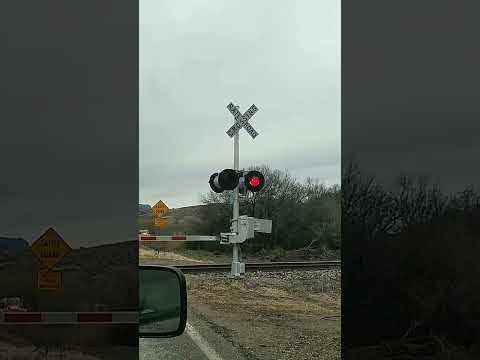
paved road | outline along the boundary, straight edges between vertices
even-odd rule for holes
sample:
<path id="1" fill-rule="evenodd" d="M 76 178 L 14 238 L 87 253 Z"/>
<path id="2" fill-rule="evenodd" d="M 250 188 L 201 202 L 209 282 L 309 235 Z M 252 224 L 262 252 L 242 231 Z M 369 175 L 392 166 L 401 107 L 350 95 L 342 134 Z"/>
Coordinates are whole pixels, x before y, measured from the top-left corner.
<path id="1" fill-rule="evenodd" d="M 140 339 L 140 347 L 139 351 L 141 360 L 156 360 L 163 359 L 167 360 L 180 359 L 205 360 L 209 360 L 191 340 L 187 334 L 184 334 L 178 337 L 170 339 Z"/>
<path id="2" fill-rule="evenodd" d="M 172 360 L 246 360 L 233 345 L 230 341 L 212 329 L 210 325 L 200 318 L 189 308 L 187 328 L 183 335 L 174 338 L 164 339 L 140 339 L 139 347 L 140 357 L 141 360 L 157 360 L 161 359 Z"/>

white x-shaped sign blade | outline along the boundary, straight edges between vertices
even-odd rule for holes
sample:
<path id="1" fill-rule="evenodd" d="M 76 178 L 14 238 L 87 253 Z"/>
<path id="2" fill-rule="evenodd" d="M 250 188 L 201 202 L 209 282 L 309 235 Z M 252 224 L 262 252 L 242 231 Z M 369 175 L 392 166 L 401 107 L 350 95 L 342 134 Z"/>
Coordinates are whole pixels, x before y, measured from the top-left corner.
<path id="1" fill-rule="evenodd" d="M 235 119 L 235 123 L 226 133 L 232 138 L 243 126 L 248 133 L 249 133 L 252 138 L 254 138 L 259 135 L 252 126 L 248 122 L 251 117 L 259 110 L 254 104 L 242 115 L 238 109 L 232 102 L 226 108 L 231 112 Z"/>

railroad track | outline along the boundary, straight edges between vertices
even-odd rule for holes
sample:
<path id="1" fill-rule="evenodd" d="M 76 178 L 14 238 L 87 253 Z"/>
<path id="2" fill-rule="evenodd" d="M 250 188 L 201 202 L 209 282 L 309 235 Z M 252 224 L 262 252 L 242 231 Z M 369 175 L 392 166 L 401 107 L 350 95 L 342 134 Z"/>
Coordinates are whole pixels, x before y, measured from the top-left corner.
<path id="1" fill-rule="evenodd" d="M 266 271 L 291 270 L 315 270 L 337 268 L 341 266 L 341 260 L 330 260 L 326 261 L 300 262 L 276 262 L 254 263 L 245 263 L 245 271 L 257 271 L 255 270 Z M 231 264 L 196 264 L 194 265 L 176 265 L 182 272 L 187 273 L 217 272 L 221 272 L 230 271 L 231 267 Z"/>

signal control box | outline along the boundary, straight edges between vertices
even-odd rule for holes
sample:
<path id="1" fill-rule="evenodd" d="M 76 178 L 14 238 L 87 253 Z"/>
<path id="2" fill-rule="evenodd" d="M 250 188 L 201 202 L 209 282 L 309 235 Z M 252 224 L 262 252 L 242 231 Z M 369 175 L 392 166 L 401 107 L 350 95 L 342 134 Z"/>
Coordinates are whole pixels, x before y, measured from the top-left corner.
<path id="1" fill-rule="evenodd" d="M 220 244 L 226 244 L 243 243 L 248 239 L 253 238 L 256 232 L 267 233 L 271 233 L 272 227 L 272 221 L 267 219 L 259 219 L 243 215 L 238 217 L 238 224 L 233 224 L 234 220 L 232 220 L 231 233 L 221 233 L 220 236 L 221 237 Z M 235 232 L 235 228 L 239 228 L 237 232 Z"/>

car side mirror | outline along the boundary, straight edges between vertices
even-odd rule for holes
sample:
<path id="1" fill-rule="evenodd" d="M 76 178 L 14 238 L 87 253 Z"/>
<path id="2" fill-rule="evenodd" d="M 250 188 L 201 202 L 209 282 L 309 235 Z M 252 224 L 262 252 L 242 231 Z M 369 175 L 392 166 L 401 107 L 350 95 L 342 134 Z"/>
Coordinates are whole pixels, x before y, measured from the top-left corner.
<path id="1" fill-rule="evenodd" d="M 174 267 L 151 265 L 139 265 L 139 336 L 143 338 L 157 338 L 173 337 L 181 335 L 185 330 L 187 318 L 187 301 L 186 282 L 183 273 L 178 269 Z"/>

